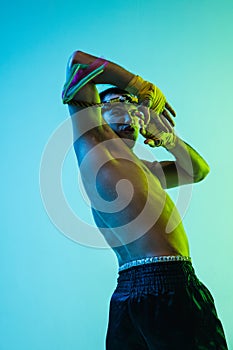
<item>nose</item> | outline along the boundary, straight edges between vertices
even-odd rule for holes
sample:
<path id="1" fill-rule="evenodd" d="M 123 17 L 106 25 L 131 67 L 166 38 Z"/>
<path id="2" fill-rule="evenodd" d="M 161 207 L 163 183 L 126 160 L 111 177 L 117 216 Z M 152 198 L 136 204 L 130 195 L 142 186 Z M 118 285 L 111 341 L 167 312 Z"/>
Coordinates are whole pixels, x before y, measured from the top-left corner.
<path id="1" fill-rule="evenodd" d="M 134 118 L 131 112 L 127 112 L 127 110 L 124 115 L 124 119 L 125 123 L 131 124 Z"/>

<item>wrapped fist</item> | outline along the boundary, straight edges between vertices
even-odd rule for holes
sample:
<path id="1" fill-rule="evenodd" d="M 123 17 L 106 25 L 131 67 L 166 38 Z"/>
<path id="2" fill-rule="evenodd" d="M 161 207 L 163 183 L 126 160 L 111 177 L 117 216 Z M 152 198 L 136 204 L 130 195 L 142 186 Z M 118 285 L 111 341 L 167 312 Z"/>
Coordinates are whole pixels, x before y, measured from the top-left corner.
<path id="1" fill-rule="evenodd" d="M 153 110 L 157 115 L 163 114 L 164 116 L 169 122 L 173 127 L 175 124 L 172 118 L 169 113 L 175 118 L 175 112 L 168 102 L 166 102 L 166 98 L 158 87 L 151 83 L 142 79 L 140 76 L 135 75 L 129 83 L 125 90 L 134 95 L 138 96 L 138 102 L 142 105 L 142 110 L 145 114 L 149 114 L 149 111 L 145 109 Z"/>
<path id="2" fill-rule="evenodd" d="M 169 150 L 175 147 L 177 138 L 173 128 L 171 126 L 167 121 L 163 114 L 157 116 L 154 112 L 151 117 L 150 122 L 145 127 L 141 128 L 140 133 L 147 139 L 143 142 L 151 147 L 157 147 L 161 146 L 164 147 Z"/>

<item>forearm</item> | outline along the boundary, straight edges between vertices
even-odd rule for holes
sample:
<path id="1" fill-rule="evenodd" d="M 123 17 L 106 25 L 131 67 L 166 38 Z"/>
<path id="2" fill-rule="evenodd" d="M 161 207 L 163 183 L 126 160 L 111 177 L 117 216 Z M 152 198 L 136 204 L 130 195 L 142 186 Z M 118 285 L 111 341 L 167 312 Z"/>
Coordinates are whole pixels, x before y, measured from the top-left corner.
<path id="1" fill-rule="evenodd" d="M 175 147 L 169 149 L 169 152 L 172 153 L 176 160 L 177 165 L 180 167 L 193 178 L 195 183 L 196 182 L 201 181 L 209 172 L 210 171 L 209 166 L 207 163 L 198 152 L 194 150 L 191 146 L 178 137 L 177 136 Z"/>
<path id="2" fill-rule="evenodd" d="M 169 114 L 165 109 L 167 109 L 174 117 L 175 112 L 167 102 L 165 97 L 158 87 L 137 75 L 135 75 L 118 65 L 102 58 L 98 58 L 89 54 L 76 50 L 69 60 L 68 69 L 73 65 L 79 69 L 79 65 L 88 65 L 84 69 L 88 67 L 94 70 L 87 72 L 86 80 L 90 78 L 92 83 L 97 84 L 112 84 L 126 91 L 130 94 L 137 96 L 139 104 L 143 103 L 145 116 L 149 119 L 149 113 L 148 108 L 151 108 L 156 114 L 165 113 L 166 118 L 170 121 Z M 72 88 L 69 92 L 66 87 L 63 94 L 63 103 L 68 103 L 72 98 Z M 74 74 L 73 81 L 78 78 Z M 80 79 L 81 85 L 85 83 Z M 79 85 L 75 87 L 79 90 Z"/>
<path id="3" fill-rule="evenodd" d="M 111 84 L 117 86 L 122 89 L 126 88 L 126 87 L 131 80 L 134 76 L 135 75 L 131 73 L 125 69 L 118 65 L 112 62 L 108 61 L 108 63 L 102 73 L 93 79 L 93 83 L 96 84 Z M 69 65 L 76 63 L 86 64 L 90 64 L 94 62 L 97 58 L 97 57 L 91 55 L 83 52 L 81 51 L 77 51 L 71 56 L 70 60 Z"/>

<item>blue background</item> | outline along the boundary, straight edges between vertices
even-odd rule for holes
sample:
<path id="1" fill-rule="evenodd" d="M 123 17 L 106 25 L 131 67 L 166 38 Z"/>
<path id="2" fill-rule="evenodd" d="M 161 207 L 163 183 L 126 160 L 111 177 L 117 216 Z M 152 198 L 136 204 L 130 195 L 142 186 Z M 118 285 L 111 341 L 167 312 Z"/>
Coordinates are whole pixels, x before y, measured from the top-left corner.
<path id="1" fill-rule="evenodd" d="M 2 2 L 0 23 L 1 35 L 0 71 L 1 75 L 1 172 L 0 301 L 0 350 L 23 350 L 103 349 L 108 315 L 108 303 L 116 282 L 117 272 L 116 258 L 110 250 L 86 247 L 69 239 L 54 226 L 45 210 L 40 196 L 39 177 L 40 164 L 43 150 L 51 134 L 69 116 L 60 99 L 61 90 L 65 77 L 65 68 L 68 57 L 74 50 L 79 49 L 115 61 L 131 71 L 157 84 L 177 111 L 176 125 L 180 135 L 200 152 L 211 166 L 211 173 L 204 181 L 194 186 L 190 205 L 183 221 L 190 240 L 193 263 L 197 273 L 214 295 L 218 312 L 224 326 L 230 349 L 233 349 L 233 320 L 232 225 L 232 135 L 233 119 L 232 115 L 233 1 L 200 0 L 196 1 L 169 0 L 129 1 L 107 2 L 49 1 L 26 1 Z M 66 195 L 74 210 L 86 217 L 88 208 L 80 204 L 76 162 L 71 150 L 64 164 L 63 184 Z"/>

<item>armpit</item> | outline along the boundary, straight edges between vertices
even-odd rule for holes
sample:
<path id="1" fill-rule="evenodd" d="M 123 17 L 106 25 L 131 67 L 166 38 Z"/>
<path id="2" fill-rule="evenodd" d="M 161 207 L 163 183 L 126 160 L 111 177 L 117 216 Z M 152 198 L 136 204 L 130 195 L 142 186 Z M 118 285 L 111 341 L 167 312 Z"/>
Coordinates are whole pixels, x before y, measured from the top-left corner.
<path id="1" fill-rule="evenodd" d="M 146 160 L 142 160 L 143 163 L 153 175 L 157 177 L 160 182 L 162 187 L 165 188 L 167 188 L 166 183 L 166 179 L 164 171 L 162 166 L 160 162 L 159 161 L 155 161 L 151 162 Z"/>

